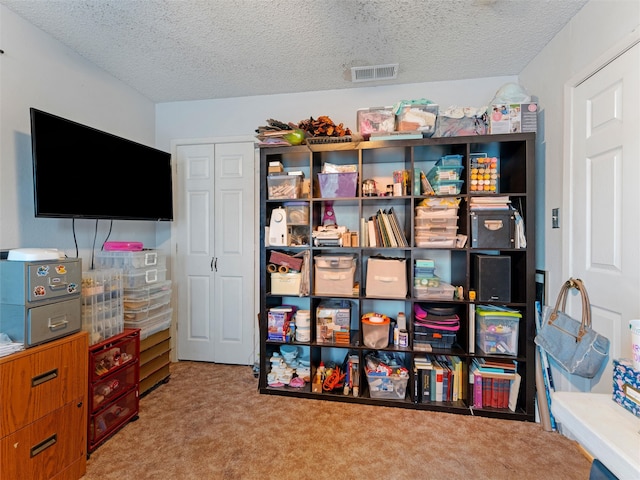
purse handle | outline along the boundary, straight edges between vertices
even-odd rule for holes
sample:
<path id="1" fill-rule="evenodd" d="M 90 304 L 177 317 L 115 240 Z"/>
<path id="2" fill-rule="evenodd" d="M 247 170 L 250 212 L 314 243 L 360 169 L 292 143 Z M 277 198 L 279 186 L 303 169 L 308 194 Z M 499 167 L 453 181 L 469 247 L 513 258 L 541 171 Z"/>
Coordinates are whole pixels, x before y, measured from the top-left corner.
<path id="1" fill-rule="evenodd" d="M 582 315 L 581 324 L 576 338 L 576 342 L 579 342 L 586 333 L 588 328 L 591 328 L 591 312 L 590 303 L 587 291 L 582 280 L 578 279 L 570 278 L 562 286 L 556 301 L 555 307 L 549 317 L 548 324 L 553 324 L 558 315 L 559 310 L 564 313 L 569 290 L 573 288 L 577 289 L 580 292 L 582 305 Z"/>

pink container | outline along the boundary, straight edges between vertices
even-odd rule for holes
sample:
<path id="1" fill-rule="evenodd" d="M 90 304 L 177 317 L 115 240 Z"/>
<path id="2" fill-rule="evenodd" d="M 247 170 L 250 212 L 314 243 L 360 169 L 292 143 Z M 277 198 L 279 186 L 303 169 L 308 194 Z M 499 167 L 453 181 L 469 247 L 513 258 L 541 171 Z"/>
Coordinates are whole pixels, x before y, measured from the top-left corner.
<path id="1" fill-rule="evenodd" d="M 139 251 L 143 250 L 143 242 L 111 241 L 109 241 L 104 243 L 104 251 Z"/>

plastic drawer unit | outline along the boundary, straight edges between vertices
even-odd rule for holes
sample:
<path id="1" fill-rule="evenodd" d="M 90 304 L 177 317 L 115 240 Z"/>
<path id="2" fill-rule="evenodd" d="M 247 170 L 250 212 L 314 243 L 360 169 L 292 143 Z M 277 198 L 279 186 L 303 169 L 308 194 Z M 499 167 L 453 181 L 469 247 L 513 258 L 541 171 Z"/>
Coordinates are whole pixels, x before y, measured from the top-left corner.
<path id="1" fill-rule="evenodd" d="M 115 433 L 130 420 L 137 419 L 139 408 L 139 377 L 140 329 L 125 329 L 124 332 L 98 344 L 89 347 L 89 389 L 88 452 L 92 452 Z"/>

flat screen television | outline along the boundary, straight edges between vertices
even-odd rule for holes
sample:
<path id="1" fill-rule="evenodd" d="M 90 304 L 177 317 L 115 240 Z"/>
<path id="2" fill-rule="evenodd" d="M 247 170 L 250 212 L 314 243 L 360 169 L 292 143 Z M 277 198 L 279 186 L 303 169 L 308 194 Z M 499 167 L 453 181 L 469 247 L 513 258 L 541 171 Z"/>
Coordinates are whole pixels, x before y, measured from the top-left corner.
<path id="1" fill-rule="evenodd" d="M 35 208 L 35 217 L 168 221 L 173 219 L 171 154 L 31 107 L 30 112 Z"/>

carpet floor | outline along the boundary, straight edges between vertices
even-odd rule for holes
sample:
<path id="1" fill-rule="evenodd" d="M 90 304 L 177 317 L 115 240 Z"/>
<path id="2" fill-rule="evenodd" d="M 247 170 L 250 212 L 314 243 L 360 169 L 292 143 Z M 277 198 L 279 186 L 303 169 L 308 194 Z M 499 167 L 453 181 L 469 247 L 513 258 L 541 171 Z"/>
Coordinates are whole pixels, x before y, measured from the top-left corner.
<path id="1" fill-rule="evenodd" d="M 171 379 L 140 399 L 139 419 L 129 423 L 90 455 L 84 480 L 159 479 L 193 480 L 346 479 L 443 479 L 462 478 L 478 480 L 559 480 L 588 479 L 591 463 L 581 452 L 575 442 L 555 432 L 545 432 L 539 424 L 389 407 L 352 404 L 259 394 L 251 367 L 194 362 L 171 363 Z"/>

